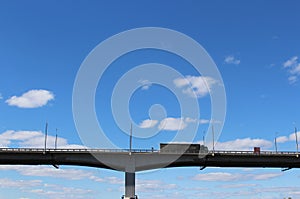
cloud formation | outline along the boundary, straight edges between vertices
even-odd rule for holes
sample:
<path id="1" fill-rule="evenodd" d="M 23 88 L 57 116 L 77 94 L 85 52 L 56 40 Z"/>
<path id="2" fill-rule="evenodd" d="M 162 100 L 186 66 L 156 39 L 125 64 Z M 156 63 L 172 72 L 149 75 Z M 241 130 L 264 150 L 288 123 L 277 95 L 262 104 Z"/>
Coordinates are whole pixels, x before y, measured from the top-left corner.
<path id="1" fill-rule="evenodd" d="M 88 172 L 84 170 L 78 169 L 56 169 L 53 167 L 45 166 L 37 165 L 39 166 L 19 165 L 1 165 L 0 167 L 0 171 L 16 171 L 22 175 L 25 176 L 47 177 L 62 178 L 62 179 L 73 180 L 78 180 L 89 179 L 98 182 L 103 182 L 104 180 L 94 175 L 93 172 Z"/>
<path id="2" fill-rule="evenodd" d="M 183 118 L 176 118 L 168 117 L 170 118 L 166 118 L 161 121 L 158 127 L 159 129 L 160 130 L 164 130 L 173 131 L 184 130 L 182 129 L 186 128 L 187 124 L 184 120 Z"/>
<path id="3" fill-rule="evenodd" d="M 277 138 L 276 139 L 277 143 L 284 143 L 290 141 L 295 141 L 296 139 L 296 135 L 297 133 L 297 137 L 300 142 L 300 131 L 299 131 L 295 133 L 292 133 L 288 136 L 281 136 Z"/>
<path id="4" fill-rule="evenodd" d="M 142 84 L 142 85 L 141 89 L 144 90 L 148 90 L 152 85 L 152 83 L 148 80 L 139 80 L 138 83 Z"/>
<path id="5" fill-rule="evenodd" d="M 15 106 L 21 108 L 36 108 L 41 107 L 46 105 L 49 101 L 54 100 L 54 95 L 52 92 L 45 90 L 39 89 L 41 90 L 31 90 L 25 93 L 20 96 L 13 96 L 5 101 L 7 102 L 6 103 L 11 106 Z"/>
<path id="6" fill-rule="evenodd" d="M 42 196 L 42 198 L 50 198 L 63 199 L 74 198 L 79 199 L 85 198 L 90 194 L 92 193 L 92 190 L 64 186 L 53 184 L 49 184 L 45 183 L 41 180 L 14 180 L 5 178 L 1 178 L 3 179 L 0 179 L 0 188 L 13 188 L 22 190 L 23 193 L 32 193 L 37 195 L 37 194 Z M 22 197 L 19 199 L 29 199 L 29 197 Z"/>
<path id="7" fill-rule="evenodd" d="M 137 182 L 136 188 L 138 192 L 148 192 L 146 193 L 162 192 L 168 190 L 173 190 L 179 187 L 175 184 L 169 184 L 159 180 L 144 180 L 138 179 Z"/>
<path id="8" fill-rule="evenodd" d="M 211 121 L 203 119 L 195 119 L 187 117 L 185 118 L 177 118 L 170 117 L 163 119 L 160 123 L 158 127 L 159 130 L 174 131 L 182 130 L 186 128 L 187 127 L 189 123 L 207 124 Z"/>
<path id="9" fill-rule="evenodd" d="M 267 140 L 261 139 L 244 138 L 242 139 L 238 139 L 230 141 L 224 142 L 217 142 L 216 145 L 216 149 L 219 150 L 231 150 L 244 151 L 244 150 L 248 151 L 252 151 L 254 147 L 269 148 L 273 146 L 273 142 Z"/>
<path id="10" fill-rule="evenodd" d="M 19 147 L 40 148 L 44 148 L 44 146 L 45 134 L 40 131 L 17 131 L 9 130 L 0 134 L 0 147 Z M 65 138 L 57 137 L 57 147 L 60 148 L 87 148 L 81 145 L 68 144 L 67 140 Z M 47 147 L 50 148 L 54 148 L 55 146 L 55 136 L 48 135 L 47 138 Z"/>
<path id="11" fill-rule="evenodd" d="M 269 149 L 275 146 L 273 141 L 271 141 L 263 139 L 243 138 L 239 138 L 234 140 L 223 142 L 217 142 L 215 146 L 215 149 L 218 150 L 228 150 L 247 151 L 252 151 L 253 149 L 253 147 L 260 147 L 264 150 L 265 149 Z M 293 141 L 297 140 L 296 139 L 296 134 L 298 139 L 300 142 L 300 131 L 298 131 L 295 135 L 295 133 L 291 133 L 290 135 L 286 136 L 280 136 L 276 138 L 276 142 L 279 143 L 283 143 Z M 209 146 L 212 144 L 210 143 L 206 144 Z M 198 142 L 201 143 L 202 143 L 202 141 Z"/>
<path id="12" fill-rule="evenodd" d="M 240 60 L 231 55 L 230 56 L 226 56 L 224 60 L 225 63 L 230 64 L 239 65 L 240 64 Z"/>
<path id="13" fill-rule="evenodd" d="M 181 88 L 183 93 L 187 94 L 192 97 L 199 98 L 203 97 L 209 94 L 213 86 L 219 83 L 218 81 L 210 77 L 200 76 L 187 76 L 184 78 L 178 78 L 173 81 L 173 82 L 177 88 Z"/>
<path id="14" fill-rule="evenodd" d="M 142 121 L 139 125 L 140 128 L 152 128 L 156 126 L 159 122 L 158 129 L 161 130 L 172 131 L 176 131 L 185 129 L 188 125 L 190 123 L 198 123 L 199 125 L 202 124 L 206 124 L 210 123 L 210 120 L 202 119 L 195 119 L 187 117 L 185 118 L 181 118 L 167 117 L 160 121 L 156 120 L 147 119 Z"/>
<path id="15" fill-rule="evenodd" d="M 151 128 L 155 126 L 158 122 L 158 120 L 145 119 L 147 120 L 143 120 L 139 125 L 140 128 Z"/>
<path id="16" fill-rule="evenodd" d="M 298 81 L 298 80 L 300 76 L 300 64 L 298 60 L 298 56 L 295 56 L 291 58 L 290 59 L 283 63 L 283 67 L 288 71 L 288 80 L 290 84 L 293 84 Z"/>
<path id="17" fill-rule="evenodd" d="M 93 191 L 89 189 L 84 189 L 71 187 L 67 187 L 58 185 L 50 184 L 51 185 L 45 184 L 44 187 L 36 187 L 35 189 L 27 190 L 26 191 L 26 192 L 40 195 L 41 198 L 49 198 L 64 199 L 68 199 L 70 198 L 75 199 L 79 199 L 88 198 L 91 194 Z M 26 199 L 28 198 L 23 198 Z"/>
<path id="18" fill-rule="evenodd" d="M 13 180 L 5 178 L 6 179 L 0 179 L 0 187 L 3 188 L 15 188 L 26 187 L 24 186 L 28 187 L 32 187 L 39 186 L 42 184 L 40 180 L 26 180 L 28 181 L 22 180 Z"/>
<path id="19" fill-rule="evenodd" d="M 199 174 L 194 177 L 193 176 L 193 180 L 202 181 L 221 181 L 225 182 L 230 181 L 234 181 L 253 180 L 268 180 L 273 178 L 278 177 L 282 175 L 282 173 L 268 173 L 250 174 L 233 173 L 223 172 L 210 172 L 212 173 L 200 174 Z"/>

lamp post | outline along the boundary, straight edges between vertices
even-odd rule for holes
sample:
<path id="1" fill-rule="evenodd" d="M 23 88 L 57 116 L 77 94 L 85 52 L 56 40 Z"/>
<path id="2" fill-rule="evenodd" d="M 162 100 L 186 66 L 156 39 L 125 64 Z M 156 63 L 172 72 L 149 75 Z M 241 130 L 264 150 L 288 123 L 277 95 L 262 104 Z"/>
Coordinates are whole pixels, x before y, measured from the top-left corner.
<path id="1" fill-rule="evenodd" d="M 275 143 L 275 148 L 276 154 L 278 152 L 277 143 L 277 137 L 278 133 L 276 131 L 275 136 L 275 141 L 274 139 Z"/>
<path id="2" fill-rule="evenodd" d="M 56 131 L 55 144 L 55 149 L 57 149 L 57 133 L 58 129 L 56 127 Z"/>
<path id="3" fill-rule="evenodd" d="M 132 124 L 131 122 L 130 131 L 130 144 L 129 142 L 130 148 L 129 153 L 131 156 L 132 148 Z"/>
<path id="4" fill-rule="evenodd" d="M 298 151 L 299 151 L 298 140 L 297 132 L 297 128 L 295 126 L 295 134 L 296 144 L 297 156 L 296 154 L 297 158 L 299 156 Z"/>
<path id="5" fill-rule="evenodd" d="M 205 131 L 203 131 L 203 144 L 205 147 Z"/>
<path id="6" fill-rule="evenodd" d="M 45 132 L 45 137 L 44 150 L 44 155 L 46 153 L 47 145 L 47 134 L 48 128 L 48 124 L 46 121 Z"/>
<path id="7" fill-rule="evenodd" d="M 212 155 L 214 156 L 214 150 L 215 152 L 214 145 L 215 145 L 214 140 L 214 126 L 212 124 L 212 130 L 213 144 L 213 151 Z"/>

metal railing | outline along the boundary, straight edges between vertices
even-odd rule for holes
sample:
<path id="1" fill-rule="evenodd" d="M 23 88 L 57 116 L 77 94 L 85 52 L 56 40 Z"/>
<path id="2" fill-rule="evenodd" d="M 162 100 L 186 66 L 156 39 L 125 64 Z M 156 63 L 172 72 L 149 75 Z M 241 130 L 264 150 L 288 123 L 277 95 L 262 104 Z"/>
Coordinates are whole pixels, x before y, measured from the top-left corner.
<path id="1" fill-rule="evenodd" d="M 0 153 L 3 152 L 46 152 L 44 151 L 51 152 L 104 152 L 102 153 L 109 152 L 124 153 L 128 153 L 131 151 L 128 149 L 88 149 L 90 148 L 84 149 L 76 149 L 58 148 L 59 149 L 47 148 L 46 150 L 42 148 L 0 148 Z M 146 149 L 132 149 L 131 152 L 134 153 L 155 153 L 159 152 L 158 150 Z"/>
<path id="2" fill-rule="evenodd" d="M 130 149 L 92 149 L 88 148 L 84 149 L 76 149 L 60 148 L 56 149 L 50 148 L 46 149 L 46 150 L 42 148 L 0 148 L 0 153 L 3 152 L 56 152 L 74 152 L 99 153 L 130 153 Z M 299 154 L 298 152 L 288 151 L 260 151 L 259 153 L 255 153 L 252 151 L 227 151 L 223 150 L 225 151 L 209 151 L 208 154 L 218 154 L 239 155 L 244 155 L 242 154 L 249 155 L 295 155 Z M 150 149 L 133 149 L 132 148 L 131 153 L 157 153 L 178 154 L 183 154 L 182 151 L 172 151 L 171 153 L 167 152 L 163 152 L 158 150 Z M 190 153 L 184 153 L 184 154 L 194 154 L 198 154 L 198 152 L 193 153 L 189 152 Z"/>
<path id="3" fill-rule="evenodd" d="M 298 152 L 288 151 L 261 151 L 256 153 L 253 151 L 227 151 L 223 150 L 225 151 L 215 151 L 213 152 L 211 151 L 208 153 L 213 154 L 211 153 L 218 154 L 245 154 L 262 155 L 291 155 L 298 154 Z"/>

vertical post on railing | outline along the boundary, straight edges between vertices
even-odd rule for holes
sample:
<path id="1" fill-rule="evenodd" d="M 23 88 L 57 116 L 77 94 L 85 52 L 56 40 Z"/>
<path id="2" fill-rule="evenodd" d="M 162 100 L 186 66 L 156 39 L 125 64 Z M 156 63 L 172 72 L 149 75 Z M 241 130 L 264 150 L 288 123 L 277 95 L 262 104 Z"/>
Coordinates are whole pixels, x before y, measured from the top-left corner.
<path id="1" fill-rule="evenodd" d="M 48 126 L 48 122 L 46 122 L 45 131 L 45 137 L 44 150 L 44 155 L 46 153 L 47 145 L 47 136 Z"/>
<path id="2" fill-rule="evenodd" d="M 299 157 L 298 151 L 299 153 L 298 139 L 297 133 L 297 129 L 295 126 L 295 133 L 296 145 L 297 155 L 295 156 Z"/>
<path id="3" fill-rule="evenodd" d="M 203 144 L 205 147 L 205 131 L 203 131 Z"/>
<path id="4" fill-rule="evenodd" d="M 213 144 L 213 151 L 212 155 L 214 156 L 214 153 L 215 150 L 214 146 L 215 148 L 214 137 L 214 126 L 212 124 L 212 130 Z"/>
<path id="5" fill-rule="evenodd" d="M 57 149 L 57 131 L 58 129 L 56 127 L 56 131 L 55 144 L 55 149 Z"/>
<path id="6" fill-rule="evenodd" d="M 131 122 L 130 131 L 130 141 L 129 146 L 130 144 L 130 149 L 129 153 L 131 156 L 132 148 L 132 124 Z"/>
<path id="7" fill-rule="evenodd" d="M 277 143 L 277 135 L 278 133 L 276 131 L 275 136 L 275 141 L 274 139 L 275 144 L 275 148 L 276 154 L 278 152 Z"/>

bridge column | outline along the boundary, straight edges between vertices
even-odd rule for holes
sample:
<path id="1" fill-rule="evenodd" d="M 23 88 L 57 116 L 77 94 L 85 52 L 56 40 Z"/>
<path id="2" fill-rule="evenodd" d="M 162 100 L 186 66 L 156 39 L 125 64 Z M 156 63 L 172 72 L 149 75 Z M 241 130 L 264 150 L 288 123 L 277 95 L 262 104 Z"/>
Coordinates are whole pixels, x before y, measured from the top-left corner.
<path id="1" fill-rule="evenodd" d="M 125 172 L 125 198 L 123 199 L 136 199 L 135 192 L 135 173 Z"/>

